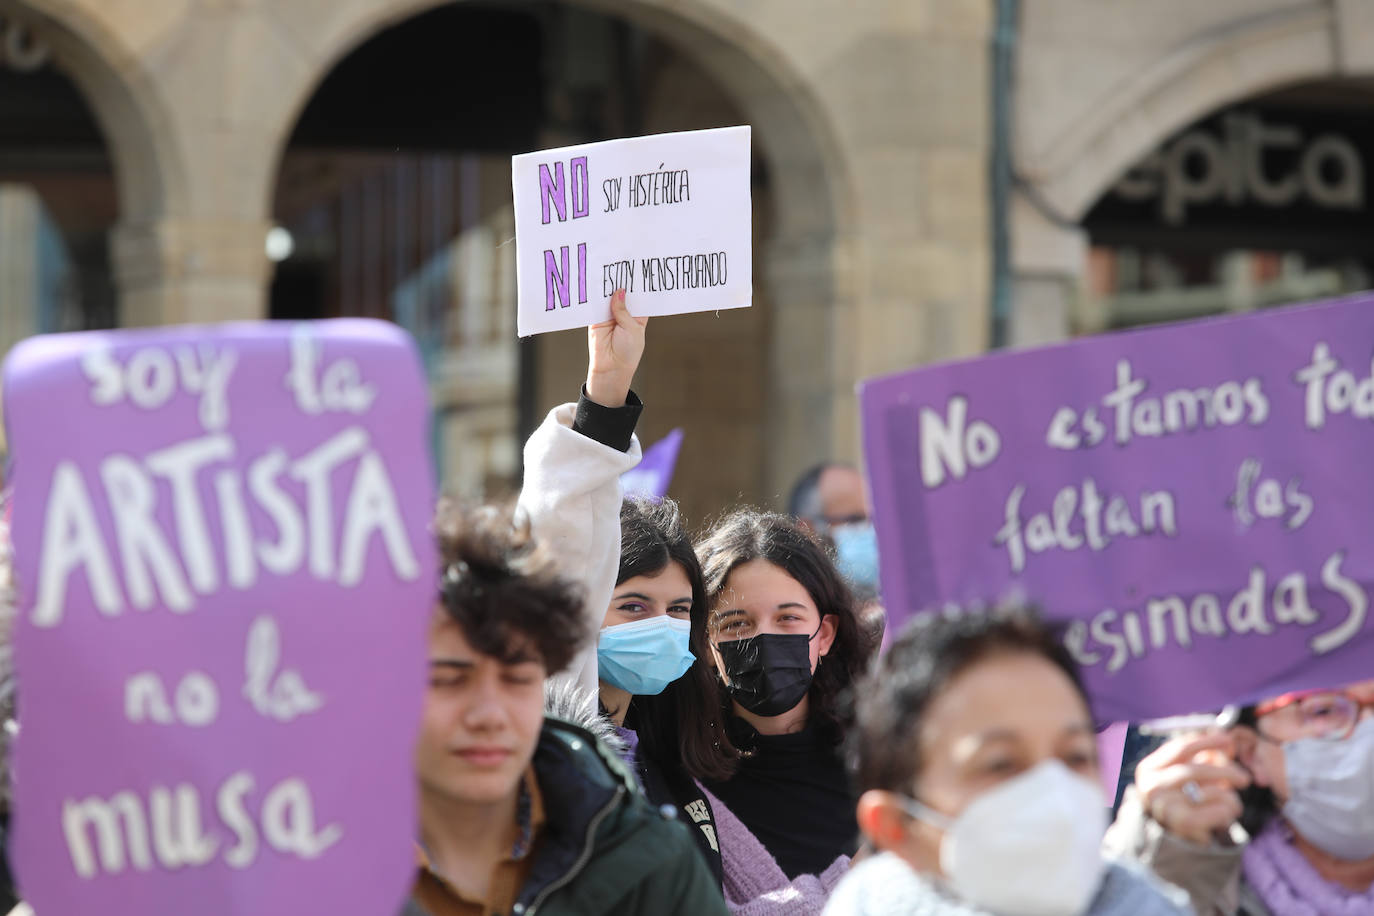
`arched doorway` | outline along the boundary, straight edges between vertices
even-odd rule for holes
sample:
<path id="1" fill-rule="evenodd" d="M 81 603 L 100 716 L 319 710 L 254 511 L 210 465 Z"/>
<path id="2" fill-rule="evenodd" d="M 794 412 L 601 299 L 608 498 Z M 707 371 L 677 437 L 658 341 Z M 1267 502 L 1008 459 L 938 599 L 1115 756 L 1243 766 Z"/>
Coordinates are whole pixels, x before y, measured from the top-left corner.
<path id="1" fill-rule="evenodd" d="M 61 0 L 0 0 L 0 23 L 5 23 L 4 52 L 13 64 L 12 44 L 20 49 L 22 80 L 7 84 L 0 96 L 0 106 L 15 106 L 25 113 L 8 127 L 9 142 L 15 149 L 15 177 L 42 176 L 45 207 L 60 208 L 86 270 L 81 284 L 83 303 L 60 328 L 158 324 L 176 317 L 182 297 L 176 283 L 188 265 L 167 257 L 166 216 L 186 209 L 186 178 L 163 96 L 129 46 L 93 9 Z M 71 183 L 85 181 L 87 194 L 73 193 Z"/>
<path id="2" fill-rule="evenodd" d="M 273 215 L 291 237 L 290 254 L 278 262 L 271 313 L 283 318 L 366 313 L 398 321 L 415 332 L 429 363 L 437 415 L 437 449 L 447 488 L 468 496 L 495 496 L 518 482 L 520 442 L 548 406 L 573 395 L 585 369 L 585 347 L 579 333 L 551 334 L 520 345 L 514 335 L 513 219 L 510 207 L 509 155 L 527 150 L 620 136 L 748 123 L 755 124 L 755 307 L 747 312 L 656 320 L 637 387 L 650 407 L 639 430 L 647 444 L 677 425 L 687 430 L 674 493 L 683 496 L 689 517 L 697 522 L 742 498 L 765 502 L 809 455 L 776 440 L 829 441 L 835 369 L 831 336 L 814 331 L 834 306 L 833 248 L 838 223 L 819 140 L 759 62 L 655 4 L 630 4 L 613 15 L 565 2 L 491 5 L 467 1 L 422 12 L 369 37 L 335 64 L 305 104 L 282 154 Z M 772 302 L 785 300 L 797 320 L 775 324 Z M 721 81 L 722 60 L 735 67 L 739 78 Z M 764 410 L 775 397 L 787 401 L 787 410 Z"/>
<path id="3" fill-rule="evenodd" d="M 120 214 L 110 148 L 85 96 L 65 71 L 42 32 L 16 16 L 0 16 L 0 353 L 24 337 L 36 333 L 109 327 L 119 323 L 108 240 Z"/>
<path id="4" fill-rule="evenodd" d="M 1085 307 L 1079 315 L 1079 330 L 1098 330 L 1228 313 L 1339 295 L 1374 287 L 1374 200 L 1369 188 L 1374 156 L 1374 78 L 1311 81 L 1262 94 L 1219 109 L 1174 134 L 1142 158 L 1093 205 L 1082 221 L 1090 244 Z"/>

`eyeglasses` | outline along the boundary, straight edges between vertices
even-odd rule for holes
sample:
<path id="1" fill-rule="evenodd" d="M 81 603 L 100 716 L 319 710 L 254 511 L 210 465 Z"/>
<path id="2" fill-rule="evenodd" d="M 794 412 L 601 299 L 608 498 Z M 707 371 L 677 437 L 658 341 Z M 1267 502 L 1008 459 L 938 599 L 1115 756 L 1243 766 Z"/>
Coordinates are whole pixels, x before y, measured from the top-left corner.
<path id="1" fill-rule="evenodd" d="M 1356 729 L 1367 704 L 1348 692 L 1340 690 L 1314 690 L 1287 694 L 1256 707 L 1256 729 L 1262 737 L 1281 743 L 1307 739 L 1338 741 L 1348 738 Z"/>

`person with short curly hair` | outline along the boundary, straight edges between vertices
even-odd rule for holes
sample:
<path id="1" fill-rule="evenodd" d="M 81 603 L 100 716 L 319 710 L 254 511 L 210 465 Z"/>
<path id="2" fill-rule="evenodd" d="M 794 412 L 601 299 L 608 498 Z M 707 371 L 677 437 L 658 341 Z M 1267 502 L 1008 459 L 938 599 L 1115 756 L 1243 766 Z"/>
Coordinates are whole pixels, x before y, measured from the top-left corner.
<path id="1" fill-rule="evenodd" d="M 593 635 L 608 602 L 619 548 L 618 516 L 597 511 L 619 504 L 618 469 L 639 456 L 630 439 L 637 410 L 626 411 L 629 382 L 643 348 L 643 321 L 631 318 L 620 292 L 613 300 L 613 319 L 589 331 L 592 361 L 581 403 L 555 409 L 527 449 L 527 475 L 518 513 L 443 505 L 434 524 L 441 562 L 439 600 L 429 634 L 429 684 L 416 756 L 421 816 L 421 861 L 412 896 L 434 916 L 486 916 L 491 913 L 617 914 L 624 916 L 724 914 L 725 906 L 716 883 L 684 825 L 643 798 L 629 769 L 589 728 L 545 714 L 545 681 L 560 674 L 596 676 Z M 595 715 L 594 702 L 588 697 L 585 713 Z"/>
<path id="2" fill-rule="evenodd" d="M 442 502 L 433 525 L 445 574 L 440 586 L 444 608 L 477 652 L 509 661 L 517 654 L 533 653 L 551 675 L 566 670 L 582 641 L 583 594 L 573 581 L 563 576 L 554 553 L 533 538 L 527 524 L 516 527 L 511 517 L 495 505 L 464 511 L 456 502 Z"/>

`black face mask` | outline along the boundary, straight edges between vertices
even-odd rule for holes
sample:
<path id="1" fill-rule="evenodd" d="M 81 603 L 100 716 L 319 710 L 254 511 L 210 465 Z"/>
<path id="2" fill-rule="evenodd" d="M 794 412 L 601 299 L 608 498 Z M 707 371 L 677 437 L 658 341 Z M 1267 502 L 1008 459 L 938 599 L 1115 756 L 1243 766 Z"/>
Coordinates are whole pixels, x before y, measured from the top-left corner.
<path id="1" fill-rule="evenodd" d="M 748 711 L 763 717 L 778 716 L 796 707 L 807 694 L 813 678 L 810 660 L 810 637 L 802 634 L 761 634 L 747 638 L 723 642 L 716 645 L 728 682 L 726 686 L 732 698 Z"/>

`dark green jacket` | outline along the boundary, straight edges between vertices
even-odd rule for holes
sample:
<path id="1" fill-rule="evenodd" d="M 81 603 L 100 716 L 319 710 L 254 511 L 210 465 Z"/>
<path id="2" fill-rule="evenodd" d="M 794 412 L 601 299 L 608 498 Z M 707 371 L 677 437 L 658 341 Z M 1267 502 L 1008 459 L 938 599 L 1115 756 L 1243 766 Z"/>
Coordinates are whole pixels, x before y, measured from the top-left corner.
<path id="1" fill-rule="evenodd" d="M 514 916 L 724 916 L 728 913 L 720 891 L 685 826 L 676 819 L 676 808 L 666 812 L 654 807 L 639 793 L 633 776 L 615 753 L 584 729 L 555 718 L 547 718 L 533 761 L 545 809 L 545 826 L 528 879 L 515 907 Z"/>

